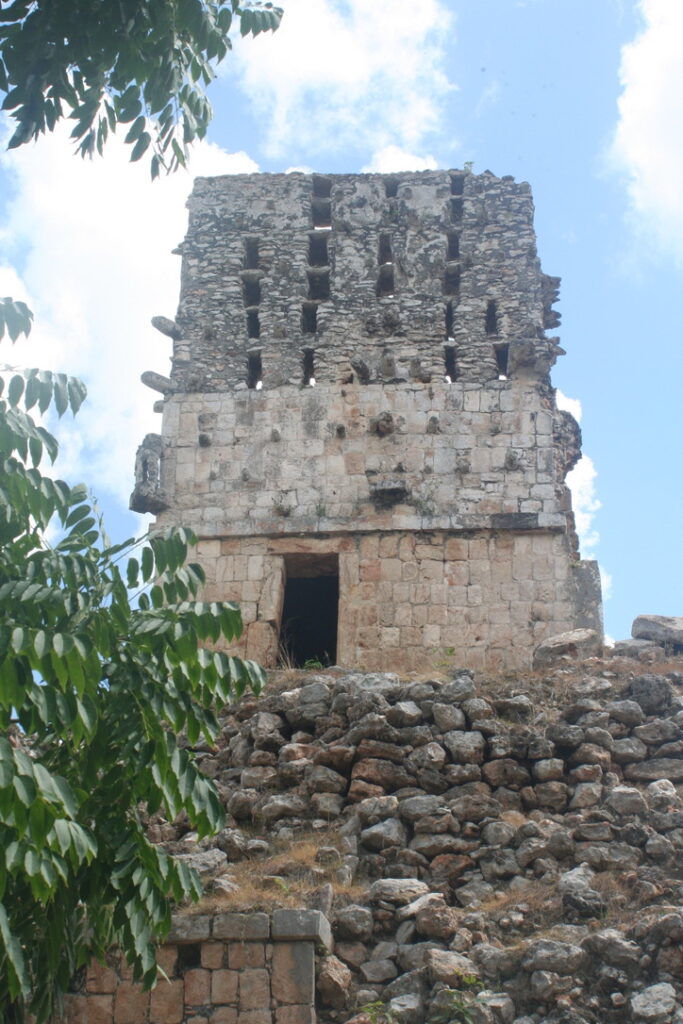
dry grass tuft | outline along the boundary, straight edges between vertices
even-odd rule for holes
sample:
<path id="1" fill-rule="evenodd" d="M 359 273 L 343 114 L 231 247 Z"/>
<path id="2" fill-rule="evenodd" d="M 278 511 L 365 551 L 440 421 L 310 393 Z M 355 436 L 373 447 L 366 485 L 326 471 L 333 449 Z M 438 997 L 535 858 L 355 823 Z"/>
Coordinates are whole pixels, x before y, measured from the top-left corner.
<path id="1" fill-rule="evenodd" d="M 304 833 L 292 840 L 275 844 L 275 851 L 269 856 L 243 860 L 230 865 L 229 877 L 236 887 L 234 892 L 208 894 L 198 905 L 197 912 L 205 912 L 269 910 L 282 907 L 289 908 L 306 906 L 320 887 L 328 882 L 334 885 L 336 897 L 345 899 L 350 902 L 361 897 L 364 891 L 363 885 L 339 883 L 334 876 L 342 861 L 339 834 L 332 829 L 324 832 Z M 323 846 L 337 851 L 337 855 L 322 863 L 315 858 Z"/>

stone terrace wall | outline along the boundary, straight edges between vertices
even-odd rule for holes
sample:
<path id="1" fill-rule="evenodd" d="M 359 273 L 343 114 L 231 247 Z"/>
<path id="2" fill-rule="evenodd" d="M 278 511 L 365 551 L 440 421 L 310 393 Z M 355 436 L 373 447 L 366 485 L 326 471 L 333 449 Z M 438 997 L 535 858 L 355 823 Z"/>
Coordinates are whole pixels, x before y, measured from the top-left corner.
<path id="1" fill-rule="evenodd" d="M 271 916 L 265 913 L 200 915 L 177 917 L 168 943 L 159 949 L 158 962 L 169 980 L 161 979 L 150 994 L 130 980 L 130 971 L 113 957 L 109 965 L 92 964 L 87 972 L 84 991 L 67 995 L 62 1024 L 314 1024 L 315 949 L 330 950 L 331 940 L 330 926 L 321 912 L 306 910 L 276 910 Z"/>

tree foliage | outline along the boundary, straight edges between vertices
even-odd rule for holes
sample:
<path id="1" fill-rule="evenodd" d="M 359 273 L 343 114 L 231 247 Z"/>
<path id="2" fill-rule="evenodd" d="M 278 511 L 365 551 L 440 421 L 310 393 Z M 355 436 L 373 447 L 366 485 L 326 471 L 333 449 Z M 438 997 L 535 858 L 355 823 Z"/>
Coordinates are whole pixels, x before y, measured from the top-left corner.
<path id="1" fill-rule="evenodd" d="M 86 393 L 76 378 L 30 369 L 0 377 L 0 1020 L 23 1022 L 31 1012 L 45 1022 L 77 969 L 116 944 L 124 951 L 136 978 L 151 986 L 156 976 L 154 940 L 163 937 L 170 925 L 170 901 L 200 894 L 197 876 L 147 840 L 141 820 L 142 808 L 174 818 L 183 813 L 202 837 L 221 826 L 222 810 L 213 784 L 198 772 L 189 746 L 216 738 L 218 727 L 212 706 L 223 705 L 248 685 L 258 692 L 263 680 L 260 668 L 212 649 L 221 638 L 230 641 L 241 632 L 240 615 L 236 605 L 198 602 L 197 593 L 203 577 L 199 566 L 185 562 L 193 537 L 181 529 L 112 547 L 82 486 L 72 487 L 41 472 L 41 462 L 57 456 L 57 441 L 30 413 L 77 411 Z M 30 327 L 29 313 L 16 304 L 1 309 L 10 332 Z M 57 538 L 48 544 L 45 530 L 58 524 Z"/>
<path id="2" fill-rule="evenodd" d="M 65 115 L 75 122 L 72 134 L 82 155 L 101 153 L 109 135 L 119 124 L 127 126 L 125 140 L 131 147 L 131 160 L 138 160 L 152 147 L 151 174 L 156 177 L 162 167 L 170 170 L 185 164 L 188 144 L 205 135 L 212 113 L 204 89 L 214 77 L 214 68 L 230 50 L 229 32 L 237 24 L 242 36 L 277 30 L 283 11 L 271 3 L 254 0 L 74 0 L 0 0 L 0 89 L 7 93 L 2 106 L 18 124 L 8 146 L 17 147 L 52 129 Z"/>

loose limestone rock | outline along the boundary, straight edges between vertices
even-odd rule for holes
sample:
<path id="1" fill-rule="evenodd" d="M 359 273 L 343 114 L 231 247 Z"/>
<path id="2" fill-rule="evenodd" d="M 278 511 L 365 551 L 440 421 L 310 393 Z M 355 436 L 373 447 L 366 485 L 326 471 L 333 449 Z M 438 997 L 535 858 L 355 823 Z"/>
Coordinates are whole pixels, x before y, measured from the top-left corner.
<path id="1" fill-rule="evenodd" d="M 683 648 L 683 617 L 675 617 L 652 615 L 640 615 L 634 621 L 632 627 L 632 636 L 636 639 L 648 640 L 667 645 L 671 645 L 676 648 Z"/>

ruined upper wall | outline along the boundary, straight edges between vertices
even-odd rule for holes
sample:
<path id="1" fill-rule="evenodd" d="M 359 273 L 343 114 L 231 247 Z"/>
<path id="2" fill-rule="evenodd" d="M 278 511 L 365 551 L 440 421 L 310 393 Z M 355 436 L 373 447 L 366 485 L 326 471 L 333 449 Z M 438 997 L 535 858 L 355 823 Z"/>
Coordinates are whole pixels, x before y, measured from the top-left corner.
<path id="1" fill-rule="evenodd" d="M 527 183 L 458 171 L 432 171 L 391 175 L 242 175 L 197 179 L 189 204 L 189 231 L 181 247 L 183 266 L 172 374 L 172 391 L 219 391 L 234 388 L 304 383 L 311 375 L 320 383 L 443 379 L 444 375 L 466 382 L 488 382 L 502 375 L 545 381 L 559 350 L 556 339 L 546 339 L 545 330 L 559 323 L 552 307 L 560 281 L 542 274 L 536 252 L 531 193 Z"/>

